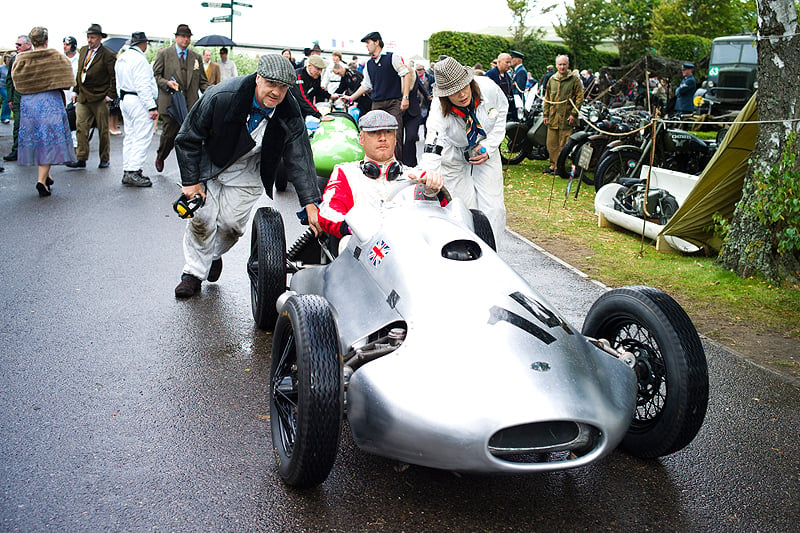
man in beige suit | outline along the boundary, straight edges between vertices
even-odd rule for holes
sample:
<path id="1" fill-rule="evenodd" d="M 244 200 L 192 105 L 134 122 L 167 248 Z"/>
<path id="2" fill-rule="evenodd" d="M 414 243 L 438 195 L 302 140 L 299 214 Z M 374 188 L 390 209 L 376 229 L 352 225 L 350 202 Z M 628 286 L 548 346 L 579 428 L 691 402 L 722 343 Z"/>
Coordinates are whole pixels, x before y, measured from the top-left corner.
<path id="1" fill-rule="evenodd" d="M 107 104 L 117 97 L 115 71 L 116 55 L 102 45 L 101 40 L 107 36 L 99 24 L 91 24 L 87 31 L 87 45 L 80 49 L 78 59 L 78 69 L 73 99 L 76 103 L 76 112 L 77 162 L 65 164 L 71 168 L 85 168 L 89 153 L 89 132 L 94 121 L 97 127 L 99 136 L 99 153 L 100 159 L 99 168 L 108 168 L 110 157 L 110 140 L 108 122 L 109 109 Z"/>
<path id="2" fill-rule="evenodd" d="M 202 57 L 198 54 L 188 49 L 191 39 L 192 32 L 186 24 L 180 24 L 177 28 L 175 35 L 175 45 L 159 50 L 153 64 L 153 72 L 159 89 L 158 102 L 158 112 L 163 121 L 161 135 L 155 165 L 157 172 L 163 172 L 164 162 L 174 147 L 174 142 L 181 125 L 169 115 L 168 108 L 172 98 L 172 93 L 176 91 L 183 91 L 186 101 L 187 109 L 191 109 L 199 98 L 199 92 L 205 92 L 208 83 L 204 69 Z"/>
<path id="3" fill-rule="evenodd" d="M 218 84 L 221 80 L 221 74 L 219 65 L 211 60 L 211 51 L 207 49 L 203 51 L 204 69 L 209 86 Z"/>

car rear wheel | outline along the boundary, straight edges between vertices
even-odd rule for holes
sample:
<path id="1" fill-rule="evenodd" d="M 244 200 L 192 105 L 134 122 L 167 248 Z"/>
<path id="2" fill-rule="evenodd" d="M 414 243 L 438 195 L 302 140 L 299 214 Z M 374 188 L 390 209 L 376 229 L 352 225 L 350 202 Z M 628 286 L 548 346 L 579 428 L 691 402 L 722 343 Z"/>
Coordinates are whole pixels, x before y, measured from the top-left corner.
<path id="1" fill-rule="evenodd" d="M 251 251 L 247 266 L 251 287 L 251 305 L 253 317 L 259 329 L 270 331 L 274 328 L 277 317 L 276 303 L 278 298 L 286 289 L 286 250 L 284 228 L 280 213 L 272 208 L 262 207 L 257 210 L 253 222 L 251 233 Z"/>
<path id="2" fill-rule="evenodd" d="M 494 251 L 496 251 L 496 244 L 493 231 L 490 223 L 487 217 L 481 210 L 471 209 L 472 217 L 473 221 L 474 233 L 479 237 Z"/>
<path id="3" fill-rule="evenodd" d="M 280 476 L 287 485 L 302 488 L 315 487 L 327 479 L 335 461 L 342 424 L 343 402 L 342 366 L 339 359 L 336 329 L 332 313 L 325 299 L 315 294 L 289 297 L 276 324 L 273 342 L 270 381 L 270 415 L 272 439 Z"/>
<path id="4" fill-rule="evenodd" d="M 634 415 L 627 433 L 620 447 L 638 457 L 653 458 L 671 454 L 685 447 L 694 439 L 704 420 L 708 401 L 708 378 L 707 363 L 700 339 L 689 317 L 676 301 L 661 291 L 648 287 L 627 287 L 607 292 L 594 303 L 586 317 L 582 333 L 589 337 L 607 339 L 613 348 L 632 352 L 636 358 L 635 368 L 638 378 L 638 390 Z"/>

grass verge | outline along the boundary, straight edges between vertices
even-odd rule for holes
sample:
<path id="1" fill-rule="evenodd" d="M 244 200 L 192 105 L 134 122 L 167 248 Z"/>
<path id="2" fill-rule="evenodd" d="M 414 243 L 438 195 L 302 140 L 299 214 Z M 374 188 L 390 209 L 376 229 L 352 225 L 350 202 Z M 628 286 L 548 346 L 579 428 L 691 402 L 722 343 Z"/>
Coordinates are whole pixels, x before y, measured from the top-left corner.
<path id="1" fill-rule="evenodd" d="M 576 200 L 574 183 L 569 197 L 565 198 L 567 181 L 541 173 L 548 163 L 528 160 L 505 169 L 505 198 L 509 227 L 594 278 L 611 287 L 642 284 L 656 287 L 670 294 L 685 308 L 700 332 L 742 353 L 758 363 L 796 377 L 800 364 L 800 287 L 778 287 L 764 280 L 753 278 L 743 279 L 717 265 L 714 257 L 657 252 L 651 241 L 621 228 L 599 228 L 593 205 L 594 187 L 582 183 Z"/>

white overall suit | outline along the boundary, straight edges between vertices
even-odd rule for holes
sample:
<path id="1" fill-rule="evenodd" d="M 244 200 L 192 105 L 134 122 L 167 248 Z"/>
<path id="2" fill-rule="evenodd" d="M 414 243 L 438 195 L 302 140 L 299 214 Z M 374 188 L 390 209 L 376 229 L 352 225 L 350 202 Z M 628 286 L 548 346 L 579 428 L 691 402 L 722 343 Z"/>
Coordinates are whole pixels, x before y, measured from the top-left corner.
<path id="1" fill-rule="evenodd" d="M 250 134 L 257 145 L 216 177 L 206 182 L 206 198 L 203 207 L 196 211 L 193 218 L 188 221 L 183 243 L 185 263 L 182 273 L 194 276 L 200 280 L 206 280 L 213 260 L 218 259 L 234 245 L 244 233 L 253 206 L 260 197 L 264 190 L 260 174 L 261 150 L 267 120 L 262 120 Z M 198 232 L 202 232 L 202 238 L 198 238 Z"/>
<path id="2" fill-rule="evenodd" d="M 148 63 L 144 54 L 138 46 L 132 46 L 117 59 L 115 66 L 117 88 L 121 95 L 125 93 L 137 93 L 124 95 L 121 100 L 120 105 L 124 123 L 123 156 L 123 171 L 130 172 L 142 170 L 154 132 L 154 121 L 149 118 L 150 109 L 157 109 L 156 99 L 158 92 L 152 68 Z"/>
<path id="3" fill-rule="evenodd" d="M 477 75 L 475 79 L 481 91 L 481 101 L 476 110 L 476 116 L 486 135 L 486 139 L 479 139 L 479 143 L 488 151 L 489 159 L 481 165 L 472 165 L 464 158 L 463 151 L 468 145 L 464 119 L 451 114 L 443 118 L 439 98 L 433 98 L 427 122 L 428 132 L 425 143 L 425 148 L 420 167 L 426 170 L 437 171 L 442 175 L 445 186 L 453 196 L 461 199 L 468 208 L 481 210 L 490 221 L 496 241 L 499 241 L 505 227 L 506 216 L 502 168 L 499 147 L 504 138 L 508 103 L 507 99 L 495 82 L 488 78 Z"/>

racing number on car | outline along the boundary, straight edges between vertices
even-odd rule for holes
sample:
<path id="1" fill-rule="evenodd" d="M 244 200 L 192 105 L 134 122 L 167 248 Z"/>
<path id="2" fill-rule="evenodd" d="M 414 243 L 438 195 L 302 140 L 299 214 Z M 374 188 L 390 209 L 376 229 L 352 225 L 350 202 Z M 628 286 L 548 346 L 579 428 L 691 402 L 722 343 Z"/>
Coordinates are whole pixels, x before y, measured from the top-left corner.
<path id="1" fill-rule="evenodd" d="M 489 324 L 493 325 L 501 321 L 507 322 L 531 334 L 546 344 L 550 344 L 556 340 L 552 334 L 528 319 L 507 309 L 497 306 L 493 306 L 490 311 Z M 514 292 L 508 296 L 521 305 L 538 321 L 549 328 L 562 328 L 568 335 L 573 335 L 574 331 L 568 324 L 539 302 L 530 298 L 519 292 Z"/>

